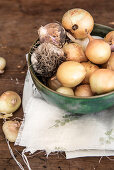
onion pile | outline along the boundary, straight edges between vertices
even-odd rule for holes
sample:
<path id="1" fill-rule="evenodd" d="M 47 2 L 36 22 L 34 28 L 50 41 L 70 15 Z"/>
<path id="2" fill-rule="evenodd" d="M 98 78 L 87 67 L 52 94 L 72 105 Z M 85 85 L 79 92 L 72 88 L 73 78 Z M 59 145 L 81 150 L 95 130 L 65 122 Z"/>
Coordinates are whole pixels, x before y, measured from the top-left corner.
<path id="1" fill-rule="evenodd" d="M 38 47 L 36 48 L 31 57 L 31 61 L 34 69 L 38 74 L 42 72 L 41 77 L 46 78 L 47 86 L 61 95 L 73 96 L 90 97 L 95 95 L 104 94 L 110 92 L 114 90 L 114 52 L 112 52 L 114 47 L 114 31 L 109 32 L 104 38 L 97 36 L 92 36 L 89 34 L 93 31 L 94 23 L 93 16 L 92 18 L 91 14 L 83 9 L 76 8 L 68 11 L 63 15 L 62 20 L 62 24 L 55 23 L 51 23 L 44 26 L 42 26 L 38 29 L 39 43 L 39 47 Z M 33 56 L 37 53 L 38 58 L 34 60 L 36 62 L 33 62 Z M 46 61 L 45 62 L 46 64 L 43 63 L 43 57 Z M 50 71 L 50 67 L 53 63 L 53 67 L 51 67 L 51 74 Z M 46 44 L 44 49 L 43 44 Z M 45 49 L 49 46 L 48 50 Z M 39 52 L 39 48 L 42 47 L 40 50 Z M 59 50 L 61 53 L 59 54 Z"/>

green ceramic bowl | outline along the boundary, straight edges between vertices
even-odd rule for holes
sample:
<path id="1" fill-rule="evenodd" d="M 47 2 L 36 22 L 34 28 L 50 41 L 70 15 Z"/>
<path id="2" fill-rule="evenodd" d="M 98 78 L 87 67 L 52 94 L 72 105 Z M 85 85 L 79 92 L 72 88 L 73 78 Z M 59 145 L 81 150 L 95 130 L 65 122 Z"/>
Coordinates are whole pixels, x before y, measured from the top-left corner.
<path id="1" fill-rule="evenodd" d="M 31 75 L 34 83 L 36 87 L 39 91 L 44 99 L 49 103 L 51 103 L 54 105 L 58 106 L 58 107 L 63 109 L 68 112 L 75 114 L 88 114 L 98 112 L 110 107 L 114 105 L 114 91 L 106 94 L 90 97 L 70 97 L 63 95 L 60 94 L 52 90 L 46 86 L 39 80 L 34 71 L 31 65 L 31 53 L 33 50 L 33 48 L 31 48 L 28 58 L 28 63 Z M 94 27 L 92 34 L 93 35 L 97 35 L 103 37 L 109 32 L 113 30 L 112 28 L 103 25 L 97 24 L 95 24 Z"/>

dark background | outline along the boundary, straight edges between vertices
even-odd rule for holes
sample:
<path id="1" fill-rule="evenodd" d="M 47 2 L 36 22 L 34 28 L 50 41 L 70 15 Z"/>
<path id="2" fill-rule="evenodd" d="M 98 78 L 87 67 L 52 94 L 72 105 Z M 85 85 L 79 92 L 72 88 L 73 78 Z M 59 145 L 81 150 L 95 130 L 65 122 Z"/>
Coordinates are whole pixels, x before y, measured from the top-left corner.
<path id="1" fill-rule="evenodd" d="M 82 8 L 90 12 L 93 17 L 95 22 L 98 23 L 110 26 L 114 28 L 114 0 L 0 0 L 0 56 L 5 58 L 7 61 L 7 66 L 4 74 L 0 76 L 0 94 L 7 90 L 12 90 L 18 92 L 22 97 L 22 92 L 24 83 L 24 79 L 26 74 L 27 68 L 26 60 L 25 59 L 25 55 L 29 50 L 34 41 L 37 39 L 37 30 L 40 25 L 44 25 L 48 23 L 57 21 L 61 22 L 61 18 L 66 11 L 73 8 Z M 33 170 L 41 170 L 45 169 L 50 170 L 114 170 L 114 162 L 105 157 L 104 156 L 99 164 L 100 157 L 94 157 L 82 158 L 66 160 L 64 156 L 64 153 L 56 155 L 50 155 L 48 159 L 46 157 L 45 152 L 44 152 L 32 157 L 28 159 Z M 0 170 L 17 170 L 19 169 L 10 154 L 2 132 L 2 125 L 3 121 L 0 119 Z M 22 161 L 21 157 L 16 150 L 17 150 L 21 153 L 23 148 L 17 147 L 13 147 L 13 144 L 11 144 L 15 155 L 20 162 L 24 165 Z M 23 117 L 22 106 L 15 114 L 14 112 L 14 117 Z"/>

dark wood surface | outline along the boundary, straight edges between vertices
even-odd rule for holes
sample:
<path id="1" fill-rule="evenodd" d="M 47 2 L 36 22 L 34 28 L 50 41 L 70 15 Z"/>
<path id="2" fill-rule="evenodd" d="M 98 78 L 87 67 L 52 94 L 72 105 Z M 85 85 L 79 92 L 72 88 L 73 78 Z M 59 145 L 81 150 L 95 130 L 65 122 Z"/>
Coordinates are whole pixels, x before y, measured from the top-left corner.
<path id="1" fill-rule="evenodd" d="M 0 76 L 0 93 L 1 95 L 4 91 L 11 90 L 18 92 L 22 96 L 25 74 L 26 76 L 27 67 L 25 58 L 25 54 L 29 51 L 30 47 L 37 37 L 37 30 L 40 25 L 44 25 L 47 23 L 57 21 L 61 22 L 62 15 L 69 9 L 77 7 L 82 8 L 90 12 L 94 18 L 95 22 L 113 27 L 114 27 L 114 4 L 113 0 L 107 1 L 109 0 L 68 0 L 64 1 L 58 0 L 0 0 L 0 56 L 4 57 L 7 61 L 7 66 L 4 74 Z M 81 158 L 66 160 L 64 154 L 50 155 L 47 159 L 45 153 L 41 153 L 34 156 L 28 158 L 32 169 L 35 170 L 41 170 L 45 169 L 50 170 L 114 170 L 114 162 L 105 157 L 104 156 L 99 164 L 100 157 L 95 157 Z M 0 119 L 0 170 L 17 170 L 19 169 L 15 162 L 12 158 L 10 154 L 6 143 L 4 137 L 2 130 L 2 125 L 3 121 Z M 15 147 L 11 144 L 15 155 L 17 159 L 21 162 L 23 166 L 27 169 L 17 151 L 21 152 L 23 148 L 19 147 Z M 22 106 L 14 115 L 14 117 L 23 117 Z M 113 159 L 114 157 L 109 157 Z"/>

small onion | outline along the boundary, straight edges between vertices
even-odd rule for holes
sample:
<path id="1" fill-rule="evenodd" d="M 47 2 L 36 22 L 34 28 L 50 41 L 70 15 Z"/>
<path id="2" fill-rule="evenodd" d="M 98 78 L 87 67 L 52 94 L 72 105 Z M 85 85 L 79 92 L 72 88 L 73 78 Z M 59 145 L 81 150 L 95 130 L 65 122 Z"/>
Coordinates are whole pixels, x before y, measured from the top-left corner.
<path id="1" fill-rule="evenodd" d="M 81 64 L 85 67 L 86 73 L 86 75 L 82 83 L 84 84 L 88 84 L 89 82 L 89 78 L 93 72 L 99 69 L 99 67 L 98 66 L 94 64 L 89 61 L 90 62 L 82 62 Z"/>
<path id="2" fill-rule="evenodd" d="M 82 82 L 85 77 L 86 73 L 86 71 L 83 65 L 77 62 L 73 61 L 68 61 L 64 62 L 58 67 L 57 74 L 56 73 L 57 78 L 62 85 L 66 87 L 74 87 Z"/>
<path id="3" fill-rule="evenodd" d="M 75 92 L 75 96 L 85 97 L 89 97 L 94 95 L 93 94 L 91 90 L 90 85 L 81 85 L 76 88 L 74 94 Z"/>
<path id="4" fill-rule="evenodd" d="M 88 59 L 92 62 L 96 64 L 103 64 L 108 61 L 109 58 L 111 54 L 111 50 L 110 45 L 103 40 L 101 39 L 95 39 L 88 34 L 89 40 L 90 40 L 89 44 L 88 44 L 85 52 Z"/>
<path id="5" fill-rule="evenodd" d="M 109 92 L 114 90 L 114 71 L 107 69 L 99 69 L 97 70 L 91 75 L 89 81 L 90 79 L 90 85 L 92 92 L 99 94 L 101 94 Z"/>
<path id="6" fill-rule="evenodd" d="M 114 44 L 114 31 L 109 32 L 105 37 L 104 40 L 111 45 Z"/>
<path id="7" fill-rule="evenodd" d="M 4 73 L 4 69 L 6 65 L 6 60 L 2 57 L 0 57 L 0 74 Z"/>
<path id="8" fill-rule="evenodd" d="M 74 93 L 72 89 L 68 87 L 61 87 L 56 90 L 56 91 L 62 94 L 64 94 L 70 96 L 74 96 Z"/>
<path id="9" fill-rule="evenodd" d="M 53 90 L 57 90 L 58 88 L 62 86 L 60 82 L 57 80 L 56 76 L 52 76 L 48 81 L 48 87 Z"/>
<path id="10" fill-rule="evenodd" d="M 11 142 L 15 142 L 18 134 L 19 129 L 21 124 L 17 121 L 7 121 L 3 124 L 2 129 L 6 138 L 7 139 Z"/>
<path id="11" fill-rule="evenodd" d="M 113 71 L 114 71 L 114 52 L 112 52 L 110 57 L 107 63 L 107 68 Z"/>
<path id="12" fill-rule="evenodd" d="M 63 46 L 63 50 L 66 55 L 66 60 L 74 61 L 79 62 L 83 62 L 88 60 L 84 53 L 83 49 L 82 48 L 79 44 L 75 43 L 68 43 L 70 44 L 66 44 Z"/>
<path id="13" fill-rule="evenodd" d="M 11 91 L 7 91 L 3 93 L 0 97 L 0 113 L 9 114 L 15 112 L 19 107 L 21 103 L 21 99 L 19 95 L 15 92 Z"/>
<path id="14" fill-rule="evenodd" d="M 87 37 L 87 33 L 86 35 L 85 30 L 86 28 L 90 34 L 91 33 L 93 29 L 94 23 L 93 17 L 90 14 L 90 13 L 82 9 L 76 8 L 74 9 L 72 9 L 66 12 L 63 17 L 62 20 L 62 24 L 65 29 L 70 30 L 73 34 L 75 38 L 82 39 Z"/>

